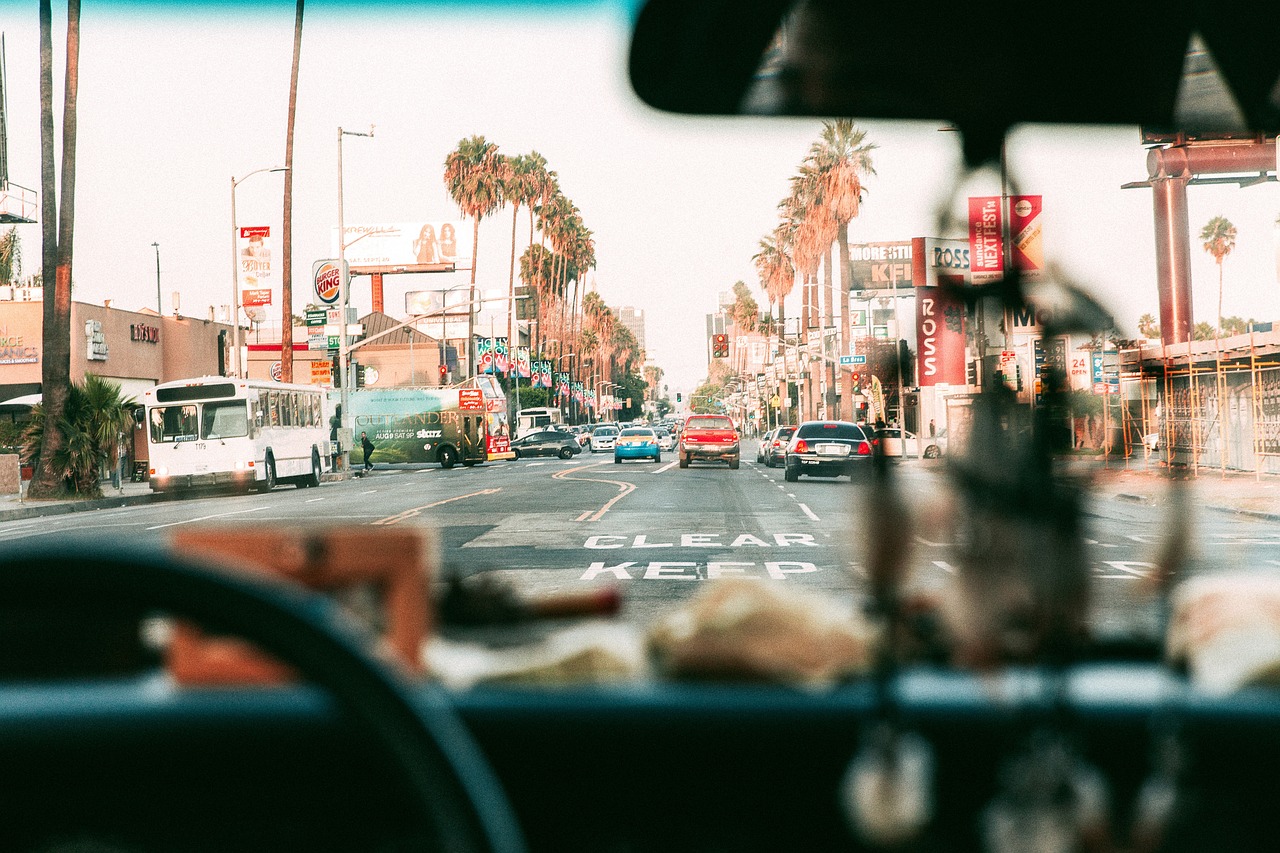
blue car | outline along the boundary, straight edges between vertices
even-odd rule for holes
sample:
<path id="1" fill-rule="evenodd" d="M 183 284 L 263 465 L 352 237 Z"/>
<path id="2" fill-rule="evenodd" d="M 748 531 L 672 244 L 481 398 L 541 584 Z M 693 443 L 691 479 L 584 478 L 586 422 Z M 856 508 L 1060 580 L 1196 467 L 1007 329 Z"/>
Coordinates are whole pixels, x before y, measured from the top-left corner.
<path id="1" fill-rule="evenodd" d="M 614 462 L 620 464 L 625 459 L 651 459 L 655 462 L 661 462 L 661 450 L 656 433 L 651 428 L 626 428 L 619 434 L 614 447 Z"/>

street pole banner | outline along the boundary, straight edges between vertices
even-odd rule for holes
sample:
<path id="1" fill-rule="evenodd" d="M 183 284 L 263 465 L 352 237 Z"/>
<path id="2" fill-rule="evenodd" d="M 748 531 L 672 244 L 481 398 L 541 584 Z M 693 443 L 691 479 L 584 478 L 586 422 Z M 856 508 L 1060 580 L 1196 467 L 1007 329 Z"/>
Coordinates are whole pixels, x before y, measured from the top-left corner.
<path id="1" fill-rule="evenodd" d="M 570 374 L 557 372 L 555 375 L 556 383 L 556 394 L 557 398 L 568 398 L 570 395 Z"/>
<path id="2" fill-rule="evenodd" d="M 238 238 L 239 254 L 239 281 L 246 291 L 256 291 L 265 289 L 269 295 L 272 285 L 272 256 L 269 226 L 248 226 L 239 228 Z M 269 298 L 266 303 L 259 302 L 258 305 L 270 304 Z"/>
<path id="3" fill-rule="evenodd" d="M 589 409 L 594 410 L 596 402 L 596 394 L 594 390 L 588 390 L 584 392 L 585 405 Z"/>
<path id="4" fill-rule="evenodd" d="M 584 383 L 580 381 L 576 381 L 571 383 L 572 396 L 573 400 L 580 404 L 582 404 L 584 397 Z"/>
<path id="5" fill-rule="evenodd" d="M 1042 241 L 1042 195 L 1019 195 L 1010 197 L 1010 228 L 1012 248 L 1012 262 L 1024 275 L 1038 276 L 1044 269 L 1044 259 Z"/>
<path id="6" fill-rule="evenodd" d="M 530 360 L 530 351 L 528 347 L 521 346 L 516 348 L 516 367 L 518 378 L 530 379 L 532 375 L 532 370 Z"/>
<path id="7" fill-rule="evenodd" d="M 969 233 L 971 281 L 980 284 L 1000 279 L 1003 275 L 1003 250 L 1001 200 L 999 196 L 969 197 Z"/>
<path id="8" fill-rule="evenodd" d="M 506 374 L 509 369 L 509 362 L 507 350 L 507 338 L 503 337 L 478 338 L 477 345 L 477 355 L 478 373 L 487 374 Z"/>
<path id="9" fill-rule="evenodd" d="M 552 387 L 551 374 L 551 370 L 552 366 L 550 361 L 540 360 L 532 363 L 532 387 L 537 387 L 549 389 Z"/>

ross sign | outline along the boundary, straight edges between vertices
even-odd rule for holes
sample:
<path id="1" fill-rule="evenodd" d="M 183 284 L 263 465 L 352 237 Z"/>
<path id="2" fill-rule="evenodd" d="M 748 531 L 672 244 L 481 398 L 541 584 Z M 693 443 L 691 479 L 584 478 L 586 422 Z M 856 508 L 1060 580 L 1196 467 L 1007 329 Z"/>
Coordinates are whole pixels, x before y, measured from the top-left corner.
<path id="1" fill-rule="evenodd" d="M 954 293 L 944 288 L 924 287 L 917 290 L 916 309 L 916 326 L 918 346 L 917 376 L 921 387 L 943 384 L 964 386 L 967 382 L 965 348 L 965 306 Z"/>
<path id="2" fill-rule="evenodd" d="M 331 386 L 333 382 L 332 369 L 332 363 L 327 359 L 317 359 L 309 361 L 310 367 L 310 380 L 311 384 Z"/>
<path id="3" fill-rule="evenodd" d="M 130 325 L 130 339 L 133 341 L 140 341 L 155 344 L 159 342 L 159 335 L 160 331 L 158 327 L 152 326 L 145 324 L 139 323 Z"/>
<path id="4" fill-rule="evenodd" d="M 337 260 L 321 260 L 313 263 L 313 286 L 315 294 L 321 304 L 330 305 L 337 303 L 340 297 L 343 278 Z M 349 280 L 349 264 L 344 272 Z"/>
<path id="5" fill-rule="evenodd" d="M 371 224 L 349 224 L 344 226 L 344 256 L 350 267 L 433 265 L 454 265 L 455 269 L 471 269 L 472 225 L 466 221 L 435 220 L 410 222 Z M 331 235 L 333 255 L 339 254 L 338 236 L 336 226 Z"/>
<path id="6" fill-rule="evenodd" d="M 1000 279 L 1003 274 L 1003 247 L 1001 201 L 999 196 L 969 197 L 969 242 L 971 279 L 974 284 L 981 284 Z"/>
<path id="7" fill-rule="evenodd" d="M 241 295 L 241 305 L 247 308 L 264 306 L 272 304 L 272 292 L 270 288 L 243 289 Z"/>
<path id="8" fill-rule="evenodd" d="M 472 411 L 478 410 L 483 412 L 485 408 L 483 393 L 480 388 L 465 388 L 459 390 L 459 408 L 463 410 Z"/>

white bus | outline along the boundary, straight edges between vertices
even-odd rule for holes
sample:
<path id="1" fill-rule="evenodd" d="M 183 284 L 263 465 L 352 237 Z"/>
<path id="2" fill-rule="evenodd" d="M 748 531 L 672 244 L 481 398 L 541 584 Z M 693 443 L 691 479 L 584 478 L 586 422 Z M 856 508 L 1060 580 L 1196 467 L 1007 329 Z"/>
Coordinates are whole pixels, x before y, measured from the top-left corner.
<path id="1" fill-rule="evenodd" d="M 144 418 L 148 433 L 149 481 L 153 492 L 222 486 L 256 487 L 260 491 L 269 491 L 279 482 L 291 482 L 300 487 L 317 486 L 330 457 L 330 427 L 323 389 L 313 386 L 212 376 L 163 383 L 143 393 Z"/>
<path id="2" fill-rule="evenodd" d="M 561 410 L 557 407 L 538 407 L 522 409 L 517 412 L 516 438 L 520 438 L 532 432 L 551 426 L 564 424 Z"/>

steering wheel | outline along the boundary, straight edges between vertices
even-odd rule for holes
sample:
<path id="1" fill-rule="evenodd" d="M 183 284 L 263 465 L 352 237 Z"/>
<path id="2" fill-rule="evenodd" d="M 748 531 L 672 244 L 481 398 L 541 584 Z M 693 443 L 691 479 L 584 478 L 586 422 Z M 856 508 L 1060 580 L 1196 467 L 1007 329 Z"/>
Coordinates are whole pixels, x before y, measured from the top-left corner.
<path id="1" fill-rule="evenodd" d="M 97 608 L 153 609 L 198 622 L 203 628 L 247 639 L 294 668 L 313 684 L 328 693 L 391 759 L 412 796 L 414 811 L 438 849 L 463 853 L 523 853 L 525 846 L 516 818 L 495 775 L 440 688 L 430 684 L 412 685 L 369 653 L 353 627 L 340 614 L 336 605 L 320 594 L 267 579 L 219 571 L 188 562 L 138 552 L 103 556 L 48 549 L 7 555 L 0 563 L 0 610 L 5 602 L 54 606 L 71 598 L 95 602 Z"/>

